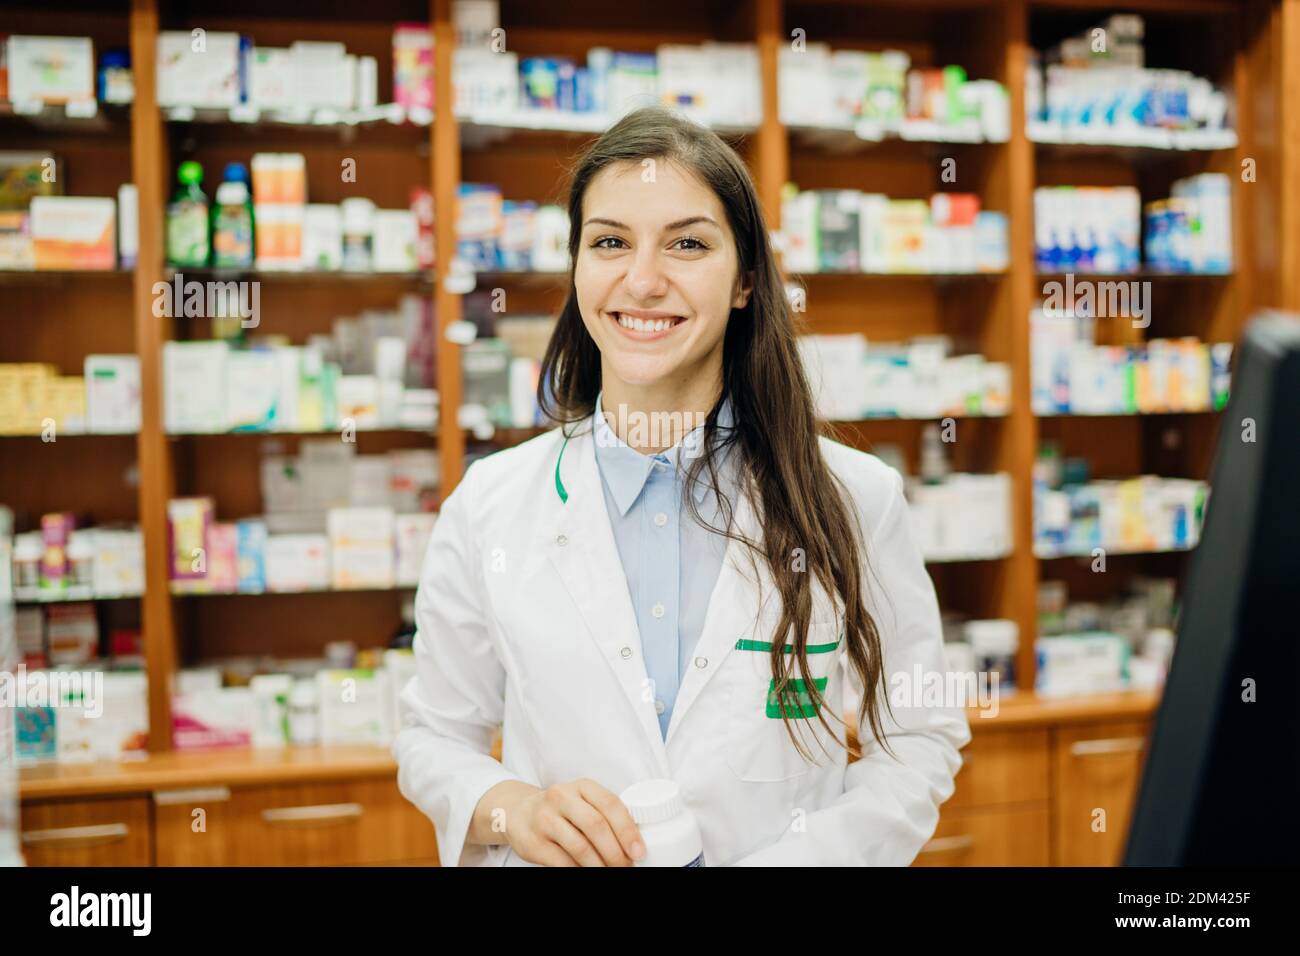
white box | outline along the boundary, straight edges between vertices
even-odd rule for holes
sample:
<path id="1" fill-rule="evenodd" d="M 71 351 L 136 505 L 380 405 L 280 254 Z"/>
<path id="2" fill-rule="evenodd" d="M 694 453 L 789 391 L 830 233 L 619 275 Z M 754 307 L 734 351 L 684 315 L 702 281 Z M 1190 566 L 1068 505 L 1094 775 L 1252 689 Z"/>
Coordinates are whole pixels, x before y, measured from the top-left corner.
<path id="1" fill-rule="evenodd" d="M 398 586 L 413 586 L 418 584 L 428 543 L 437 520 L 437 514 L 432 512 L 396 515 L 394 527 L 396 546 L 396 582 Z"/>
<path id="2" fill-rule="evenodd" d="M 355 66 L 349 64 L 345 44 L 336 42 L 296 41 L 290 47 L 295 105 L 302 107 L 331 109 L 342 111 L 350 110 L 353 105 L 355 73 Z"/>
<path id="3" fill-rule="evenodd" d="M 89 37 L 12 35 L 8 39 L 7 51 L 9 82 L 8 99 L 15 104 L 60 103 L 82 103 L 95 101 L 93 43 Z"/>
<path id="4" fill-rule="evenodd" d="M 414 213 L 409 210 L 397 210 L 377 209 L 374 214 L 372 243 L 374 272 L 412 272 L 417 270 L 416 246 L 418 238 L 418 227 Z"/>
<path id="5" fill-rule="evenodd" d="M 269 431 L 273 425 L 280 384 L 276 356 L 272 350 L 235 350 L 227 356 L 225 382 L 226 390 L 225 407 L 226 417 L 225 428 L 232 431 Z"/>
<path id="6" fill-rule="evenodd" d="M 202 49 L 196 49 L 199 40 L 188 31 L 161 31 L 157 41 L 157 99 L 160 106 L 228 109 L 240 105 L 242 96 L 241 71 L 242 46 L 238 33 L 206 31 L 202 36 Z"/>
<path id="7" fill-rule="evenodd" d="M 218 433 L 225 429 L 226 365 L 229 355 L 229 345 L 223 341 L 167 341 L 163 347 L 164 424 L 167 433 Z"/>
<path id="8" fill-rule="evenodd" d="M 303 270 L 336 271 L 342 268 L 342 221 L 341 210 L 338 205 L 322 204 L 310 204 L 305 207 L 303 223 L 302 252 L 302 266 Z"/>
<path id="9" fill-rule="evenodd" d="M 119 434 L 136 433 L 140 428 L 140 381 L 139 358 L 135 355 L 87 355 L 84 362 L 88 427 L 90 433 Z"/>
<path id="10" fill-rule="evenodd" d="M 337 589 L 370 588 L 389 588 L 394 586 L 394 514 L 391 508 L 376 507 L 332 508 L 326 517 L 331 551 L 332 585 Z"/>
<path id="11" fill-rule="evenodd" d="M 320 743 L 325 744 L 382 744 L 390 739 L 395 729 L 388 724 L 385 703 L 389 693 L 387 672 L 383 670 L 339 670 L 325 669 L 317 672 L 316 680 L 318 693 L 320 724 Z"/>
<path id="12" fill-rule="evenodd" d="M 290 49 L 279 48 L 254 47 L 248 57 L 248 99 L 251 106 L 264 110 L 288 110 L 294 107 L 294 88 L 293 61 Z"/>
<path id="13" fill-rule="evenodd" d="M 296 346 L 281 346 L 274 349 L 276 386 L 275 412 L 272 425 L 273 431 L 286 432 L 298 431 L 299 424 L 299 391 L 301 371 L 302 349 Z"/>
<path id="14" fill-rule="evenodd" d="M 380 419 L 378 411 L 379 399 L 378 379 L 372 375 L 343 375 L 338 378 L 336 386 L 336 403 L 338 419 L 342 423 L 350 419 L 355 427 L 359 429 L 378 428 Z"/>
<path id="15" fill-rule="evenodd" d="M 330 580 L 329 538 L 320 534 L 273 534 L 268 536 L 265 553 L 267 590 L 285 592 L 328 589 Z"/>

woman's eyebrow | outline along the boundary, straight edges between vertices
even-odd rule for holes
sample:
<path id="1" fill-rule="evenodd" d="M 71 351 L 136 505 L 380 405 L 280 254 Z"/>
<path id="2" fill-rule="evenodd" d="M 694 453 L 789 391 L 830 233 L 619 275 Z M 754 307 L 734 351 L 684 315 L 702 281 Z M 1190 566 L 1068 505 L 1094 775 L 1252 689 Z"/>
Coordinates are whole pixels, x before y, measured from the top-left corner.
<path id="1" fill-rule="evenodd" d="M 710 224 L 717 228 L 721 228 L 713 218 L 706 215 L 698 215 L 679 220 L 665 225 L 662 231 L 671 231 L 701 222 Z M 598 217 L 594 217 L 584 221 L 584 227 L 595 224 L 604 225 L 618 229 L 631 230 L 628 225 L 614 220 Z"/>

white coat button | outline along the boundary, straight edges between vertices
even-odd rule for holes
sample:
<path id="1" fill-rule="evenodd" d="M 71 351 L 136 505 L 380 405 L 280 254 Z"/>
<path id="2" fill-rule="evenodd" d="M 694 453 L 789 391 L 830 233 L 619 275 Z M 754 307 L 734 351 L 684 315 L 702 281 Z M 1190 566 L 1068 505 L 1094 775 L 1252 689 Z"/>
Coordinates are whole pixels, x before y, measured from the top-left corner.
<path id="1" fill-rule="evenodd" d="M 665 703 L 661 700 L 655 700 L 655 706 L 656 714 L 661 715 L 665 712 L 666 708 Z"/>
<path id="2" fill-rule="evenodd" d="M 654 523 L 659 527 L 663 527 L 667 524 L 668 517 L 665 513 L 661 512 L 654 515 Z"/>
<path id="3" fill-rule="evenodd" d="M 563 546 L 567 545 L 568 540 L 567 535 L 561 534 L 557 536 L 556 541 L 558 545 Z"/>
<path id="4" fill-rule="evenodd" d="M 708 664 L 708 659 L 705 657 L 697 657 L 694 662 L 696 667 L 700 669 L 706 668 Z"/>
<path id="5" fill-rule="evenodd" d="M 651 612 L 656 619 L 664 617 L 665 609 L 663 605 L 657 603 L 652 607 Z"/>
<path id="6" fill-rule="evenodd" d="M 632 657 L 632 649 L 626 646 L 620 649 L 621 656 L 625 659 Z"/>

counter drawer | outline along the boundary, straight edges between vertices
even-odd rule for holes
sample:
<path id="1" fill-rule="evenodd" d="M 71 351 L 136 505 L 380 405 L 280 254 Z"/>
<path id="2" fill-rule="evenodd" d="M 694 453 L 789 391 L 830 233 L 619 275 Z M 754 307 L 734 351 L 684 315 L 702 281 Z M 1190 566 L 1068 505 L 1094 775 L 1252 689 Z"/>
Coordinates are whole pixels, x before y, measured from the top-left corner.
<path id="1" fill-rule="evenodd" d="M 152 864 L 153 854 L 149 801 L 144 795 L 122 798 L 25 801 L 21 808 L 21 848 L 28 866 L 60 866 L 77 867 L 100 866 L 148 866 Z"/>
<path id="2" fill-rule="evenodd" d="M 918 854 L 913 866 L 1049 866 L 1050 813 L 1048 804 L 1043 802 L 1015 807 L 951 810 L 945 804 L 935 835 Z"/>
<path id="3" fill-rule="evenodd" d="M 433 824 L 401 795 L 393 778 L 374 778 L 237 788 L 217 787 L 159 791 L 153 793 L 158 865 L 320 865 L 385 864 L 437 858 Z"/>

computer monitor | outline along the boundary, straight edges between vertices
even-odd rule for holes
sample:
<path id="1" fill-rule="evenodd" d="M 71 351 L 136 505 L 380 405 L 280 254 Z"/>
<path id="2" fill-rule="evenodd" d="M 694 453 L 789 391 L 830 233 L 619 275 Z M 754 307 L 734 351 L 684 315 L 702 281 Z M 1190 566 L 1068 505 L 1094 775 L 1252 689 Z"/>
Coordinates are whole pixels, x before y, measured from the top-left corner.
<path id="1" fill-rule="evenodd" d="M 1300 687 L 1297 649 L 1300 644 L 1300 317 L 1273 312 L 1254 317 L 1238 346 L 1232 391 L 1219 431 L 1204 529 L 1185 577 L 1176 648 L 1156 720 L 1129 832 L 1124 864 L 1135 866 L 1294 864 L 1300 861 L 1300 738 L 1297 733 Z"/>

